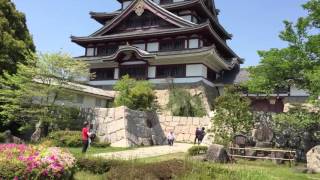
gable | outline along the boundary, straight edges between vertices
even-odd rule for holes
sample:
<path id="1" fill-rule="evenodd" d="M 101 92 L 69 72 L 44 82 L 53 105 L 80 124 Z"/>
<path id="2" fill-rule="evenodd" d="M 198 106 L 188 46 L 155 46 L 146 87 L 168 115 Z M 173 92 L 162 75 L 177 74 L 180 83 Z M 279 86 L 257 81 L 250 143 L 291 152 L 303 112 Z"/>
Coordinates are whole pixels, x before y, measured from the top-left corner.
<path id="1" fill-rule="evenodd" d="M 158 16 L 147 10 L 140 16 L 138 16 L 135 12 L 131 12 L 126 18 L 121 21 L 121 23 L 116 26 L 111 30 L 103 35 L 113 34 L 118 33 L 130 31 L 141 30 L 147 30 L 153 28 L 162 29 L 177 28 L 178 26 L 169 23 Z"/>
<path id="2" fill-rule="evenodd" d="M 123 24 L 123 20 L 130 18 L 130 16 L 133 16 L 139 19 L 137 16 L 150 17 L 150 19 L 154 18 L 155 19 L 162 19 L 158 21 L 160 25 L 161 23 L 165 26 L 171 25 L 171 27 L 180 27 L 178 28 L 187 27 L 191 27 L 195 25 L 195 24 L 184 19 L 168 11 L 156 4 L 152 1 L 148 0 L 136 0 L 133 2 L 115 18 L 107 25 L 106 25 L 96 32 L 91 35 L 91 37 L 98 36 L 102 36 L 108 34 L 112 31 L 112 32 L 116 32 L 115 27 L 120 28 L 121 31 L 121 27 L 122 28 L 126 29 L 127 28 L 120 25 Z M 127 26 L 128 24 L 132 24 L 135 22 L 131 22 L 127 21 Z M 153 16 L 149 15 L 152 14 Z M 156 16 L 157 18 L 154 17 Z"/>

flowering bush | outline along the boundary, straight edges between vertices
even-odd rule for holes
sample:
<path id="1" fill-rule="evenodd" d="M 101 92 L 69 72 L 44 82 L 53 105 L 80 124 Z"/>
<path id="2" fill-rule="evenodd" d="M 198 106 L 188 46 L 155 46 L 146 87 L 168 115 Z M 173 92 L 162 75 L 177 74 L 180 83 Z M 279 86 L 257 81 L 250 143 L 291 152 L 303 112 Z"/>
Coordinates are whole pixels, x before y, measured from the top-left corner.
<path id="1" fill-rule="evenodd" d="M 74 157 L 66 150 L 54 147 L 50 148 L 39 147 L 33 146 L 24 145 L 8 144 L 2 144 L 0 147 L 0 179 L 16 179 L 14 180 L 23 179 L 70 179 L 72 176 L 74 168 L 76 161 Z"/>

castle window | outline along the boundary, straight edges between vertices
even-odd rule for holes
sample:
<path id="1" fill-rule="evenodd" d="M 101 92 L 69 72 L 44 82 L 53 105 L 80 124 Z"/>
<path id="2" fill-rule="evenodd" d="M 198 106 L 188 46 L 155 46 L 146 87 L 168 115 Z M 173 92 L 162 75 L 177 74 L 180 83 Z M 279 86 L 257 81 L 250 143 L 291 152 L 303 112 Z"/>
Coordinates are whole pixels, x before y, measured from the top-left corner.
<path id="1" fill-rule="evenodd" d="M 97 56 L 108 56 L 113 54 L 118 50 L 118 46 L 116 45 L 110 45 L 108 46 L 102 46 L 97 48 Z"/>
<path id="2" fill-rule="evenodd" d="M 114 79 L 114 68 L 100 68 L 96 69 L 91 69 L 90 72 L 91 73 L 93 74 L 93 78 L 92 76 L 91 81 L 107 80 L 111 80 Z"/>
<path id="3" fill-rule="evenodd" d="M 156 69 L 156 76 L 157 78 L 161 78 L 176 77 L 174 78 L 185 77 L 186 75 L 186 65 L 165 65 L 163 66 L 157 66 Z"/>
<path id="4" fill-rule="evenodd" d="M 160 42 L 160 51 L 168 51 L 177 50 L 181 50 L 185 48 L 185 40 L 183 39 L 177 39 L 173 40 L 168 40 Z"/>

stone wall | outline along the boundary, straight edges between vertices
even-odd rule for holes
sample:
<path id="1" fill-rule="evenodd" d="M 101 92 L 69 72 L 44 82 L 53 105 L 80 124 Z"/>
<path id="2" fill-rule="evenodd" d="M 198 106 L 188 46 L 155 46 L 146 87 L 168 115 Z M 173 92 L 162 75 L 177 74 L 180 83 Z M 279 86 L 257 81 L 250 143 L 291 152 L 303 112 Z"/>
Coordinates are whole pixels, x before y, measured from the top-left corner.
<path id="1" fill-rule="evenodd" d="M 197 127 L 205 127 L 206 129 L 210 128 L 210 118 L 206 117 L 202 118 L 180 117 L 160 115 L 155 113 L 149 113 L 131 110 L 125 107 L 119 107 L 117 108 L 100 108 L 95 110 L 93 123 L 93 127 L 96 132 L 98 139 L 103 142 L 111 142 L 112 146 L 121 147 L 129 147 L 145 145 L 149 146 L 152 145 L 161 145 L 166 144 L 166 136 L 171 130 L 176 134 L 176 141 L 193 143 L 195 136 L 195 131 Z"/>
<path id="2" fill-rule="evenodd" d="M 202 128 L 200 127 L 204 127 L 207 129 L 211 128 L 210 118 L 208 117 L 199 118 L 195 117 L 188 117 L 168 116 L 158 115 L 161 127 L 165 133 L 166 134 L 167 134 L 171 131 L 175 132 L 176 139 L 177 141 L 182 142 L 193 143 L 195 138 L 195 132 L 197 127 Z"/>

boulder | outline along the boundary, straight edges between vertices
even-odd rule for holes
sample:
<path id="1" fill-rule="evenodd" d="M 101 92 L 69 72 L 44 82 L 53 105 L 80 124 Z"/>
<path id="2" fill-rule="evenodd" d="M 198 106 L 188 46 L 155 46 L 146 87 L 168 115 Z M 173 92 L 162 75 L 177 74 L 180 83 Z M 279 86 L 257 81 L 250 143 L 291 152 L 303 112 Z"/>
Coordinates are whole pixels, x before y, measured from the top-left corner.
<path id="1" fill-rule="evenodd" d="M 12 135 L 10 130 L 6 130 L 4 134 L 5 134 L 5 143 L 9 144 L 7 143 L 20 144 L 24 144 L 24 141 L 19 138 Z"/>
<path id="2" fill-rule="evenodd" d="M 318 146 L 317 146 L 313 148 L 309 151 L 308 150 L 307 157 L 307 167 L 310 172 L 320 173 L 320 145 Z"/>
<path id="3" fill-rule="evenodd" d="M 219 163 L 226 163 L 230 162 L 230 158 L 227 152 L 225 147 L 222 145 L 214 144 L 210 146 L 209 147 L 206 156 L 205 160 L 210 161 L 216 162 Z"/>

